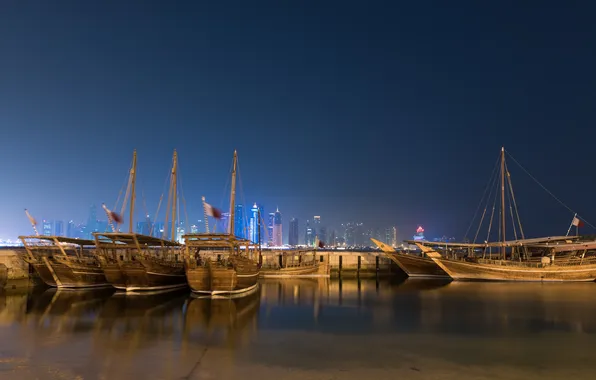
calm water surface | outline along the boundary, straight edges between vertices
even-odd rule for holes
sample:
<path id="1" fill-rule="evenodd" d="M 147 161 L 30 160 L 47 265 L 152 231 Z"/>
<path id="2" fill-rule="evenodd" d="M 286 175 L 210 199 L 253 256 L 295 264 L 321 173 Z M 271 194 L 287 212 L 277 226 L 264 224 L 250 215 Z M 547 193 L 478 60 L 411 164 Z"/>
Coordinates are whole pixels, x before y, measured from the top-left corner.
<path id="1" fill-rule="evenodd" d="M 0 295 L 0 379 L 397 379 L 596 379 L 596 284 L 456 283 L 415 280 L 300 279 L 264 281 L 256 292 L 238 299 L 200 299 L 191 297 L 188 291 L 150 296 L 127 296 L 110 290 L 66 291 L 35 289 L 28 292 L 3 291 Z"/>

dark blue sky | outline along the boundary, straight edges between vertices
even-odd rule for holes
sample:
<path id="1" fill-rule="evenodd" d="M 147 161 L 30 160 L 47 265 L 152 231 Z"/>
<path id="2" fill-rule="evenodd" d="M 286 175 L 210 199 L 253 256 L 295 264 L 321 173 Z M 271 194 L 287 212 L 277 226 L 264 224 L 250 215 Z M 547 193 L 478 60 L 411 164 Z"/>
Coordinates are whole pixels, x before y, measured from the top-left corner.
<path id="1" fill-rule="evenodd" d="M 417 224 L 422 223 L 430 236 L 446 234 L 463 237 L 502 145 L 553 193 L 596 224 L 594 153 L 596 106 L 596 24 L 592 21 L 596 6 L 589 2 L 496 2 L 294 1 L 201 1 L 178 2 L 136 1 L 4 1 L 0 6 L 0 211 L 0 239 L 31 232 L 22 209 L 26 207 L 38 218 L 86 220 L 89 203 L 114 203 L 127 172 L 133 147 L 139 151 L 138 179 L 152 215 L 166 177 L 173 149 L 178 148 L 183 186 L 191 219 L 199 219 L 201 194 L 218 207 L 228 203 L 224 191 L 234 148 L 239 152 L 244 200 L 263 202 L 267 212 L 279 204 L 286 223 L 293 215 L 303 220 L 321 214 L 324 224 L 355 220 L 374 226 L 398 225 L 401 239 L 411 236 Z M 510 163 L 520 210 L 528 235 L 565 233 L 572 214 L 550 198 Z"/>

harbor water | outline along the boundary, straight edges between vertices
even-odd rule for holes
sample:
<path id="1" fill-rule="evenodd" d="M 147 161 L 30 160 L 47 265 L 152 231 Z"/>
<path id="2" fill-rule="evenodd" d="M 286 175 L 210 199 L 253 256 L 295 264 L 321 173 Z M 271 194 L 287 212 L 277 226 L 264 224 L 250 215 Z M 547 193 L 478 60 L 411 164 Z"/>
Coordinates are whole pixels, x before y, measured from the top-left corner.
<path id="1" fill-rule="evenodd" d="M 450 282 L 385 278 L 359 279 L 294 279 L 261 281 L 259 289 L 243 297 L 214 299 L 193 297 L 188 290 L 152 295 L 127 295 L 107 289 L 65 291 L 45 288 L 0 290 L 0 379 L 381 379 L 596 379 L 596 308 L 594 283 L 565 284 Z"/>

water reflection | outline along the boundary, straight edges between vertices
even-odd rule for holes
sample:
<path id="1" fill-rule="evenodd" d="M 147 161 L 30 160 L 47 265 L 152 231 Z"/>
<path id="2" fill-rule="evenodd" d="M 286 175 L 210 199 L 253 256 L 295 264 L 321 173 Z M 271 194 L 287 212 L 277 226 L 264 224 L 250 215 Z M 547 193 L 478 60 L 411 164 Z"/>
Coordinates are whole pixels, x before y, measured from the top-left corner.
<path id="1" fill-rule="evenodd" d="M 244 365 L 262 363 L 269 366 L 331 368 L 358 357 L 361 365 L 398 365 L 396 361 L 371 352 L 382 349 L 457 363 L 493 365 L 496 358 L 516 366 L 564 365 L 569 366 L 581 358 L 596 341 L 596 305 L 593 301 L 594 284 L 470 283 L 417 280 L 370 279 L 320 279 L 264 280 L 256 290 L 245 297 L 213 299 L 192 297 L 186 290 L 161 294 L 128 296 L 108 289 L 80 290 L 33 289 L 26 292 L 0 292 L 0 330 L 6 338 L 0 344 L 0 351 L 6 356 L 29 360 L 30 378 L 43 377 L 47 369 L 56 367 L 74 377 L 91 378 L 117 378 L 142 375 L 168 378 L 186 376 L 199 366 L 206 366 L 199 358 L 216 351 L 219 359 L 211 358 L 213 364 L 226 357 L 226 368 L 240 368 Z M 566 351 L 549 358 L 554 353 L 540 349 L 566 342 Z M 538 356 L 519 362 L 519 351 L 542 352 Z M 0 364 L 0 375 L 5 367 L 14 368 L 8 362 Z M 322 349 L 325 360 L 312 353 Z M 298 364 L 294 359 L 303 355 Z M 351 344 L 354 351 L 346 351 Z"/>

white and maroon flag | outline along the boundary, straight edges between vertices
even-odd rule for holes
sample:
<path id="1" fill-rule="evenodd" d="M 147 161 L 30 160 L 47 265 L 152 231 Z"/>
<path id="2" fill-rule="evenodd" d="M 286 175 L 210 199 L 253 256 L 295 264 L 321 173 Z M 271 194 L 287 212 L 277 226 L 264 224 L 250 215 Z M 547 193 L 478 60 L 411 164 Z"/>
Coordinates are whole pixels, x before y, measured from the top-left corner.
<path id="1" fill-rule="evenodd" d="M 213 217 L 217 219 L 221 219 L 222 218 L 222 214 L 220 210 L 216 208 L 205 202 L 204 203 L 205 211 L 207 215 Z"/>
<path id="2" fill-rule="evenodd" d="M 580 227 L 584 226 L 584 224 L 582 220 L 581 220 L 575 216 L 573 219 L 572 224 L 573 226 Z"/>
<path id="3" fill-rule="evenodd" d="M 117 213 L 109 209 L 104 205 L 106 204 L 102 204 L 102 207 L 105 211 L 109 219 L 117 224 L 121 224 L 123 221 L 122 217 Z"/>

